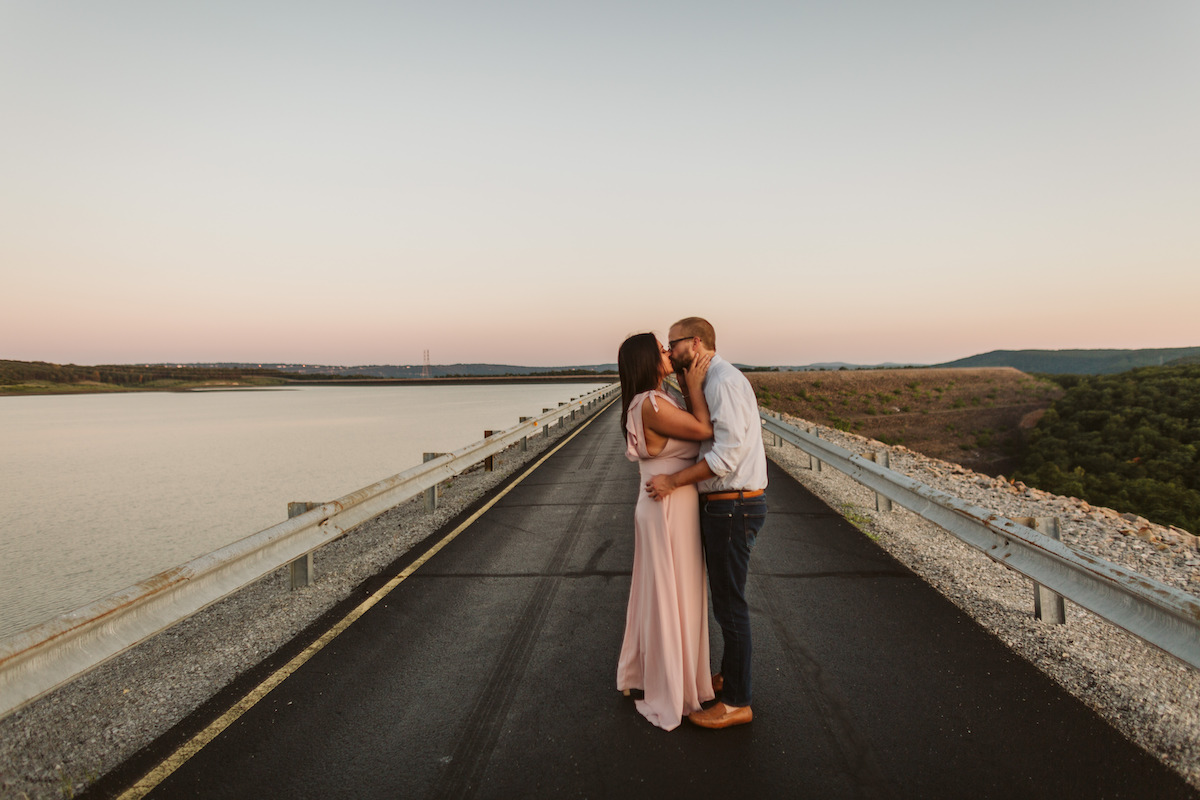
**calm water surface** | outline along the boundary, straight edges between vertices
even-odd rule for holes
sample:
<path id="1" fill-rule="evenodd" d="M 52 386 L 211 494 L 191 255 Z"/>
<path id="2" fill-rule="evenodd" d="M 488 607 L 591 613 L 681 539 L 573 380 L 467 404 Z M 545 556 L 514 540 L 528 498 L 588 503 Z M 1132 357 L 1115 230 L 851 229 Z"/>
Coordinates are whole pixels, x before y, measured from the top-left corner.
<path id="1" fill-rule="evenodd" d="M 332 500 L 421 463 L 423 452 L 449 452 L 480 439 L 485 429 L 501 430 L 605 384 L 381 387 L 309 387 L 281 390 L 20 397 L 0 397 L 0 638 L 99 598 L 284 520 L 289 500 Z"/>

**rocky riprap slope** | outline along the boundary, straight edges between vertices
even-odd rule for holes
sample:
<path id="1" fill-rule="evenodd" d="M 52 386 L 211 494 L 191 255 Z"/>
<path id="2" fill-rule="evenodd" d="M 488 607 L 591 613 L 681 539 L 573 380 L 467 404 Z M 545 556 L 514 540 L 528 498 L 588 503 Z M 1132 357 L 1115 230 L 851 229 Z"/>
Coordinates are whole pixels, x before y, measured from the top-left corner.
<path id="1" fill-rule="evenodd" d="M 820 472 L 808 468 L 808 456 L 788 444 L 767 447 L 770 458 L 859 526 L 868 535 L 1009 646 L 1071 692 L 1127 736 L 1200 788 L 1200 672 L 1068 601 L 1066 625 L 1050 625 L 1034 619 L 1032 581 L 989 558 L 923 518 L 896 506 L 892 512 L 875 512 L 874 493 L 828 465 Z M 909 449 L 822 427 L 821 437 L 857 454 L 888 449 L 891 469 L 971 504 L 1008 517 L 1059 517 L 1063 543 L 1194 595 L 1200 595 L 1200 551 L 1193 533 L 1153 524 L 1137 516 L 1092 506 L 1078 499 L 1052 495 L 1017 482 L 973 472 L 956 464 L 922 455 Z M 783 420 L 806 430 L 813 423 L 785 415 Z"/>

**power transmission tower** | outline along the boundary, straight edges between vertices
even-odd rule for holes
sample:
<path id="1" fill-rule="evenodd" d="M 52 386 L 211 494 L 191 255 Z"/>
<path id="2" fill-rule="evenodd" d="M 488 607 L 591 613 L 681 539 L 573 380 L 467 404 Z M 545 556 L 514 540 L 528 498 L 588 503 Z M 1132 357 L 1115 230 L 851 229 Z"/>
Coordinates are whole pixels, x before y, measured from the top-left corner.
<path id="1" fill-rule="evenodd" d="M 429 350 L 425 348 L 423 356 L 424 359 L 421 376 L 423 378 L 427 378 L 431 377 L 430 362 Z"/>

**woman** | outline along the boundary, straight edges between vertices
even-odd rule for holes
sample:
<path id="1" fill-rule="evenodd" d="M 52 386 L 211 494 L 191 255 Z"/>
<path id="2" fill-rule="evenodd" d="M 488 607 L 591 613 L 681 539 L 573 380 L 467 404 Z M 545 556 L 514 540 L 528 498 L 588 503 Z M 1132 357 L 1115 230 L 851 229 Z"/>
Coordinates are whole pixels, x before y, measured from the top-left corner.
<path id="1" fill-rule="evenodd" d="M 645 694 L 636 700 L 637 710 L 656 726 L 670 731 L 679 725 L 683 716 L 701 709 L 701 703 L 714 698 L 709 666 L 707 586 L 700 535 L 698 496 L 695 486 L 683 486 L 658 502 L 640 489 L 651 476 L 661 473 L 673 473 L 696 463 L 700 440 L 712 437 L 710 419 L 701 384 L 708 368 L 708 357 L 698 358 L 682 379 L 693 409 L 689 412 L 662 390 L 663 379 L 674 371 L 666 349 L 652 333 L 633 335 L 620 346 L 618 364 L 622 393 L 622 429 L 626 437 L 628 458 L 639 462 L 641 478 L 635 516 L 635 550 L 625 633 L 617 670 L 617 688 L 627 694 L 639 689 Z"/>

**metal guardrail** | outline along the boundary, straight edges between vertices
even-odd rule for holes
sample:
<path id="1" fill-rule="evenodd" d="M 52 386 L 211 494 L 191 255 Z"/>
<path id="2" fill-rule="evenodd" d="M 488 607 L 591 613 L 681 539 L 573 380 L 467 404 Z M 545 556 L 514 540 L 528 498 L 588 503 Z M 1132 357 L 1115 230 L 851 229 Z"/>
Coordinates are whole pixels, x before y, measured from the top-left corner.
<path id="1" fill-rule="evenodd" d="M 593 410 L 619 392 L 619 384 L 612 384 L 522 423 L 344 496 L 90 604 L 0 641 L 0 718 L 242 588 L 343 535 L 348 530 L 458 474 L 530 436 L 547 430 L 552 423 L 575 418 L 578 412 Z"/>
<path id="2" fill-rule="evenodd" d="M 1192 666 L 1200 668 L 1200 598 L 1088 554 L 1072 550 L 1064 544 L 995 513 L 971 505 L 886 468 L 760 411 L 764 429 L 855 479 L 868 488 L 932 522 L 996 560 Z"/>

